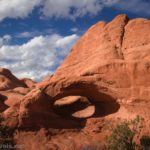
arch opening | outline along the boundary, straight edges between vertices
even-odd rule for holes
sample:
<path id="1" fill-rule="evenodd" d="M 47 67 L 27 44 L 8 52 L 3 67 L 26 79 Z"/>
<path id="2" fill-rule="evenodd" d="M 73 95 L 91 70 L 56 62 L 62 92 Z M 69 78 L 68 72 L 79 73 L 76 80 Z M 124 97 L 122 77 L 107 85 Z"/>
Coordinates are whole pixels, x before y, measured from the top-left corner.
<path id="1" fill-rule="evenodd" d="M 113 113 L 117 112 L 120 107 L 120 105 L 113 99 L 108 100 L 110 101 L 105 101 L 101 100 L 99 101 L 95 101 L 92 99 L 84 96 L 80 96 L 75 95 L 71 96 L 67 96 L 62 98 L 55 101 L 53 105 L 53 111 L 60 116 L 66 118 L 84 119 L 86 119 L 90 117 L 103 117 Z M 73 99 L 74 97 L 74 101 Z"/>

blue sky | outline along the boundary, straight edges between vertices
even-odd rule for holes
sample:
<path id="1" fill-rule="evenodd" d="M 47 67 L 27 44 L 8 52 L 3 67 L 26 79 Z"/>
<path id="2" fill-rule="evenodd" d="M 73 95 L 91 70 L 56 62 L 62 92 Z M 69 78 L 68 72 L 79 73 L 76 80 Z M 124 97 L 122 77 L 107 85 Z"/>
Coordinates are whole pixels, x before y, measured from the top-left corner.
<path id="1" fill-rule="evenodd" d="M 131 19 L 139 17 L 150 18 L 150 0 L 81 0 L 23 0 L 5 0 L 1 0 L 0 3 L 1 8 L 0 11 L 0 67 L 4 67 L 10 69 L 17 77 L 21 78 L 26 77 L 31 78 L 38 81 L 49 75 L 55 71 L 55 70 L 63 60 L 68 53 L 71 48 L 75 43 L 84 33 L 90 26 L 101 20 L 108 21 L 112 20 L 115 16 L 119 14 L 126 13 Z"/>

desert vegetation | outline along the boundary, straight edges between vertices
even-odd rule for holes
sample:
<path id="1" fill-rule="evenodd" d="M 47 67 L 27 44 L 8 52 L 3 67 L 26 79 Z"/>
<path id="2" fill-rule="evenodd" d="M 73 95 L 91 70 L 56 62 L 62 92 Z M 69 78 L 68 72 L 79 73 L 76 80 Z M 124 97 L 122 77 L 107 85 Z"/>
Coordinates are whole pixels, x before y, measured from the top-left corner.
<path id="1" fill-rule="evenodd" d="M 0 115 L 0 149 L 4 150 L 11 149 L 15 149 L 15 144 L 13 138 L 14 133 L 14 129 L 6 128 L 8 127 L 3 126 L 2 121 L 3 123 L 3 118 L 1 114 Z"/>
<path id="2" fill-rule="evenodd" d="M 111 135 L 108 137 L 106 145 L 106 150 L 150 150 L 150 136 L 144 135 L 141 138 L 140 136 L 141 130 L 143 127 L 143 118 L 139 116 L 138 116 L 134 119 L 129 121 L 125 120 L 120 122 L 112 131 Z M 140 144 L 138 144 L 137 145 L 136 140 L 140 140 Z"/>
<path id="3" fill-rule="evenodd" d="M 105 145 L 102 145 L 99 143 L 91 145 L 86 145 L 81 148 L 81 150 L 150 150 L 150 136 L 146 135 L 144 135 L 140 136 L 141 130 L 143 128 L 142 123 L 143 125 L 143 118 L 139 116 L 138 116 L 134 119 L 129 121 L 125 120 L 121 121 L 117 124 L 115 128 L 111 128 L 111 133 L 108 137 Z M 137 140 L 139 140 L 139 144 L 137 144 Z"/>

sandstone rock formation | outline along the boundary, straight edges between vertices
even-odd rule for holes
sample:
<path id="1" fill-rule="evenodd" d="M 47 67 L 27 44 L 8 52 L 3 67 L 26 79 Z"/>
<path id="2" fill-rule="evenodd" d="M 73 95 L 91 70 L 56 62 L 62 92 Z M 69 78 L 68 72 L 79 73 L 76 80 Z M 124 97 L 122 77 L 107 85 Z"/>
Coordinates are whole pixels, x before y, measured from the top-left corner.
<path id="1" fill-rule="evenodd" d="M 71 143 L 67 143 L 70 139 L 77 144 L 81 143 L 78 139 L 89 142 L 93 139 L 98 141 L 103 140 L 108 133 L 105 128 L 109 123 L 107 122 L 117 122 L 117 118 L 126 119 L 130 119 L 138 115 L 142 116 L 145 119 L 144 130 L 141 132 L 150 134 L 149 128 L 150 124 L 149 118 L 150 114 L 150 30 L 150 20 L 141 18 L 137 19 L 129 20 L 126 15 L 118 15 L 115 19 L 108 23 L 101 21 L 91 27 L 80 39 L 71 50 L 67 57 L 54 74 L 45 79 L 39 83 L 35 83 L 28 79 L 19 80 L 15 77 L 6 69 L 0 69 L 0 111 L 3 112 L 4 121 L 4 125 L 10 128 L 29 129 L 39 130 L 39 128 L 58 129 L 57 133 L 54 133 L 55 137 L 49 144 L 54 146 L 59 144 L 62 146 L 59 141 L 63 139 L 65 144 L 69 145 Z M 77 129 L 78 132 L 69 134 L 68 129 L 72 129 Z M 65 134 L 62 129 L 67 129 Z M 51 134 L 55 131 L 48 130 Z M 23 136 L 24 135 L 19 135 L 18 139 Z M 61 130 L 63 133 L 59 134 Z"/>
<path id="2" fill-rule="evenodd" d="M 20 80 L 29 88 L 35 88 L 35 84 L 37 83 L 32 80 L 27 78 L 24 78 Z"/>
<path id="3" fill-rule="evenodd" d="M 48 95 L 53 99 L 57 99 L 65 96 L 74 95 L 81 95 L 87 97 L 93 101 L 106 101 L 114 99 L 116 101 L 122 99 L 131 100 L 149 100 L 150 98 L 150 43 L 150 21 L 146 19 L 137 19 L 129 20 L 126 15 L 119 15 L 112 21 L 108 23 L 103 22 L 99 22 L 93 26 L 86 32 L 72 49 L 63 63 L 56 71 L 55 73 L 45 85 L 46 86 L 39 87 Z"/>
<path id="4" fill-rule="evenodd" d="M 65 97 L 74 95 L 87 97 L 92 104 L 100 102 L 102 106 L 106 102 L 114 103 L 114 110 L 119 109 L 118 105 L 122 103 L 131 103 L 135 101 L 149 101 L 150 95 L 150 77 L 149 73 L 150 71 L 149 67 L 150 49 L 150 35 L 149 37 L 150 29 L 150 21 L 145 19 L 139 19 L 129 20 L 126 15 L 118 15 L 115 19 L 108 23 L 103 22 L 99 22 L 93 26 L 86 32 L 72 49 L 63 63 L 56 71 L 53 75 L 44 80 L 40 83 L 36 84 L 36 89 L 40 89 L 41 93 L 46 94 L 50 102 L 53 103 L 57 100 Z M 21 101 L 20 108 L 24 107 L 24 101 L 28 101 L 30 103 L 27 99 L 30 98 L 25 96 Z M 30 96 L 34 97 L 34 95 L 31 90 Z M 28 87 L 33 87 L 35 84 L 30 84 L 32 85 Z M 41 98 L 34 98 L 40 101 Z M 92 108 L 91 112 L 95 110 L 91 107 Z"/>
<path id="5" fill-rule="evenodd" d="M 12 89 L 18 87 L 26 87 L 26 85 L 24 84 L 12 74 L 9 70 L 4 68 L 0 68 L 0 91 Z"/>

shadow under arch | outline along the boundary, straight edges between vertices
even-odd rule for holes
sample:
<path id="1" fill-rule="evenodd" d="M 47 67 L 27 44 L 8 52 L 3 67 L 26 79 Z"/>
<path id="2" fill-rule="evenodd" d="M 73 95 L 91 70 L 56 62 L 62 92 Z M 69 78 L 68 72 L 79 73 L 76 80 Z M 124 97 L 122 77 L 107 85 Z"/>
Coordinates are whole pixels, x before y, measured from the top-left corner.
<path id="1" fill-rule="evenodd" d="M 120 106 L 120 104 L 116 102 L 116 101 L 112 99 L 109 101 L 92 101 L 89 99 L 88 99 L 91 104 L 95 106 L 95 111 L 94 115 L 90 116 L 93 117 L 104 117 L 111 114 L 115 113 L 119 110 Z M 75 117 L 71 117 L 71 114 L 75 113 L 74 112 L 82 110 L 86 108 L 87 106 L 87 105 L 82 103 L 79 101 L 78 101 L 71 104 L 59 107 L 53 109 L 55 113 L 65 118 L 73 118 Z M 67 95 L 70 96 L 76 96 L 74 95 Z M 78 119 L 80 118 L 76 118 L 74 119 Z M 80 96 L 82 96 L 81 94 Z M 86 121 L 86 118 L 85 119 Z"/>
<path id="2" fill-rule="evenodd" d="M 59 99 L 69 96 L 82 96 L 87 97 L 91 104 L 95 106 L 95 111 L 94 115 L 89 118 L 95 117 L 94 118 L 104 117 L 111 114 L 116 113 L 119 109 L 121 104 L 117 103 L 117 100 L 111 96 L 107 94 L 100 92 L 99 91 L 95 85 L 93 88 L 88 88 L 91 86 L 87 85 L 85 89 L 85 86 L 82 88 L 81 84 L 78 89 L 76 85 L 75 87 L 74 84 L 72 87 L 68 87 L 64 89 L 63 88 L 63 92 L 54 97 L 53 100 L 54 102 L 58 100 Z M 86 107 L 79 102 L 75 102 L 75 103 L 64 107 L 64 108 L 59 109 L 61 110 L 54 111 L 55 113 L 62 117 L 67 116 L 67 119 L 72 119 L 80 123 L 80 128 L 84 128 L 85 125 L 88 118 L 83 118 L 85 119 L 70 117 L 70 114 L 81 109 L 83 109 Z M 68 112 L 68 116 L 66 115 Z"/>

